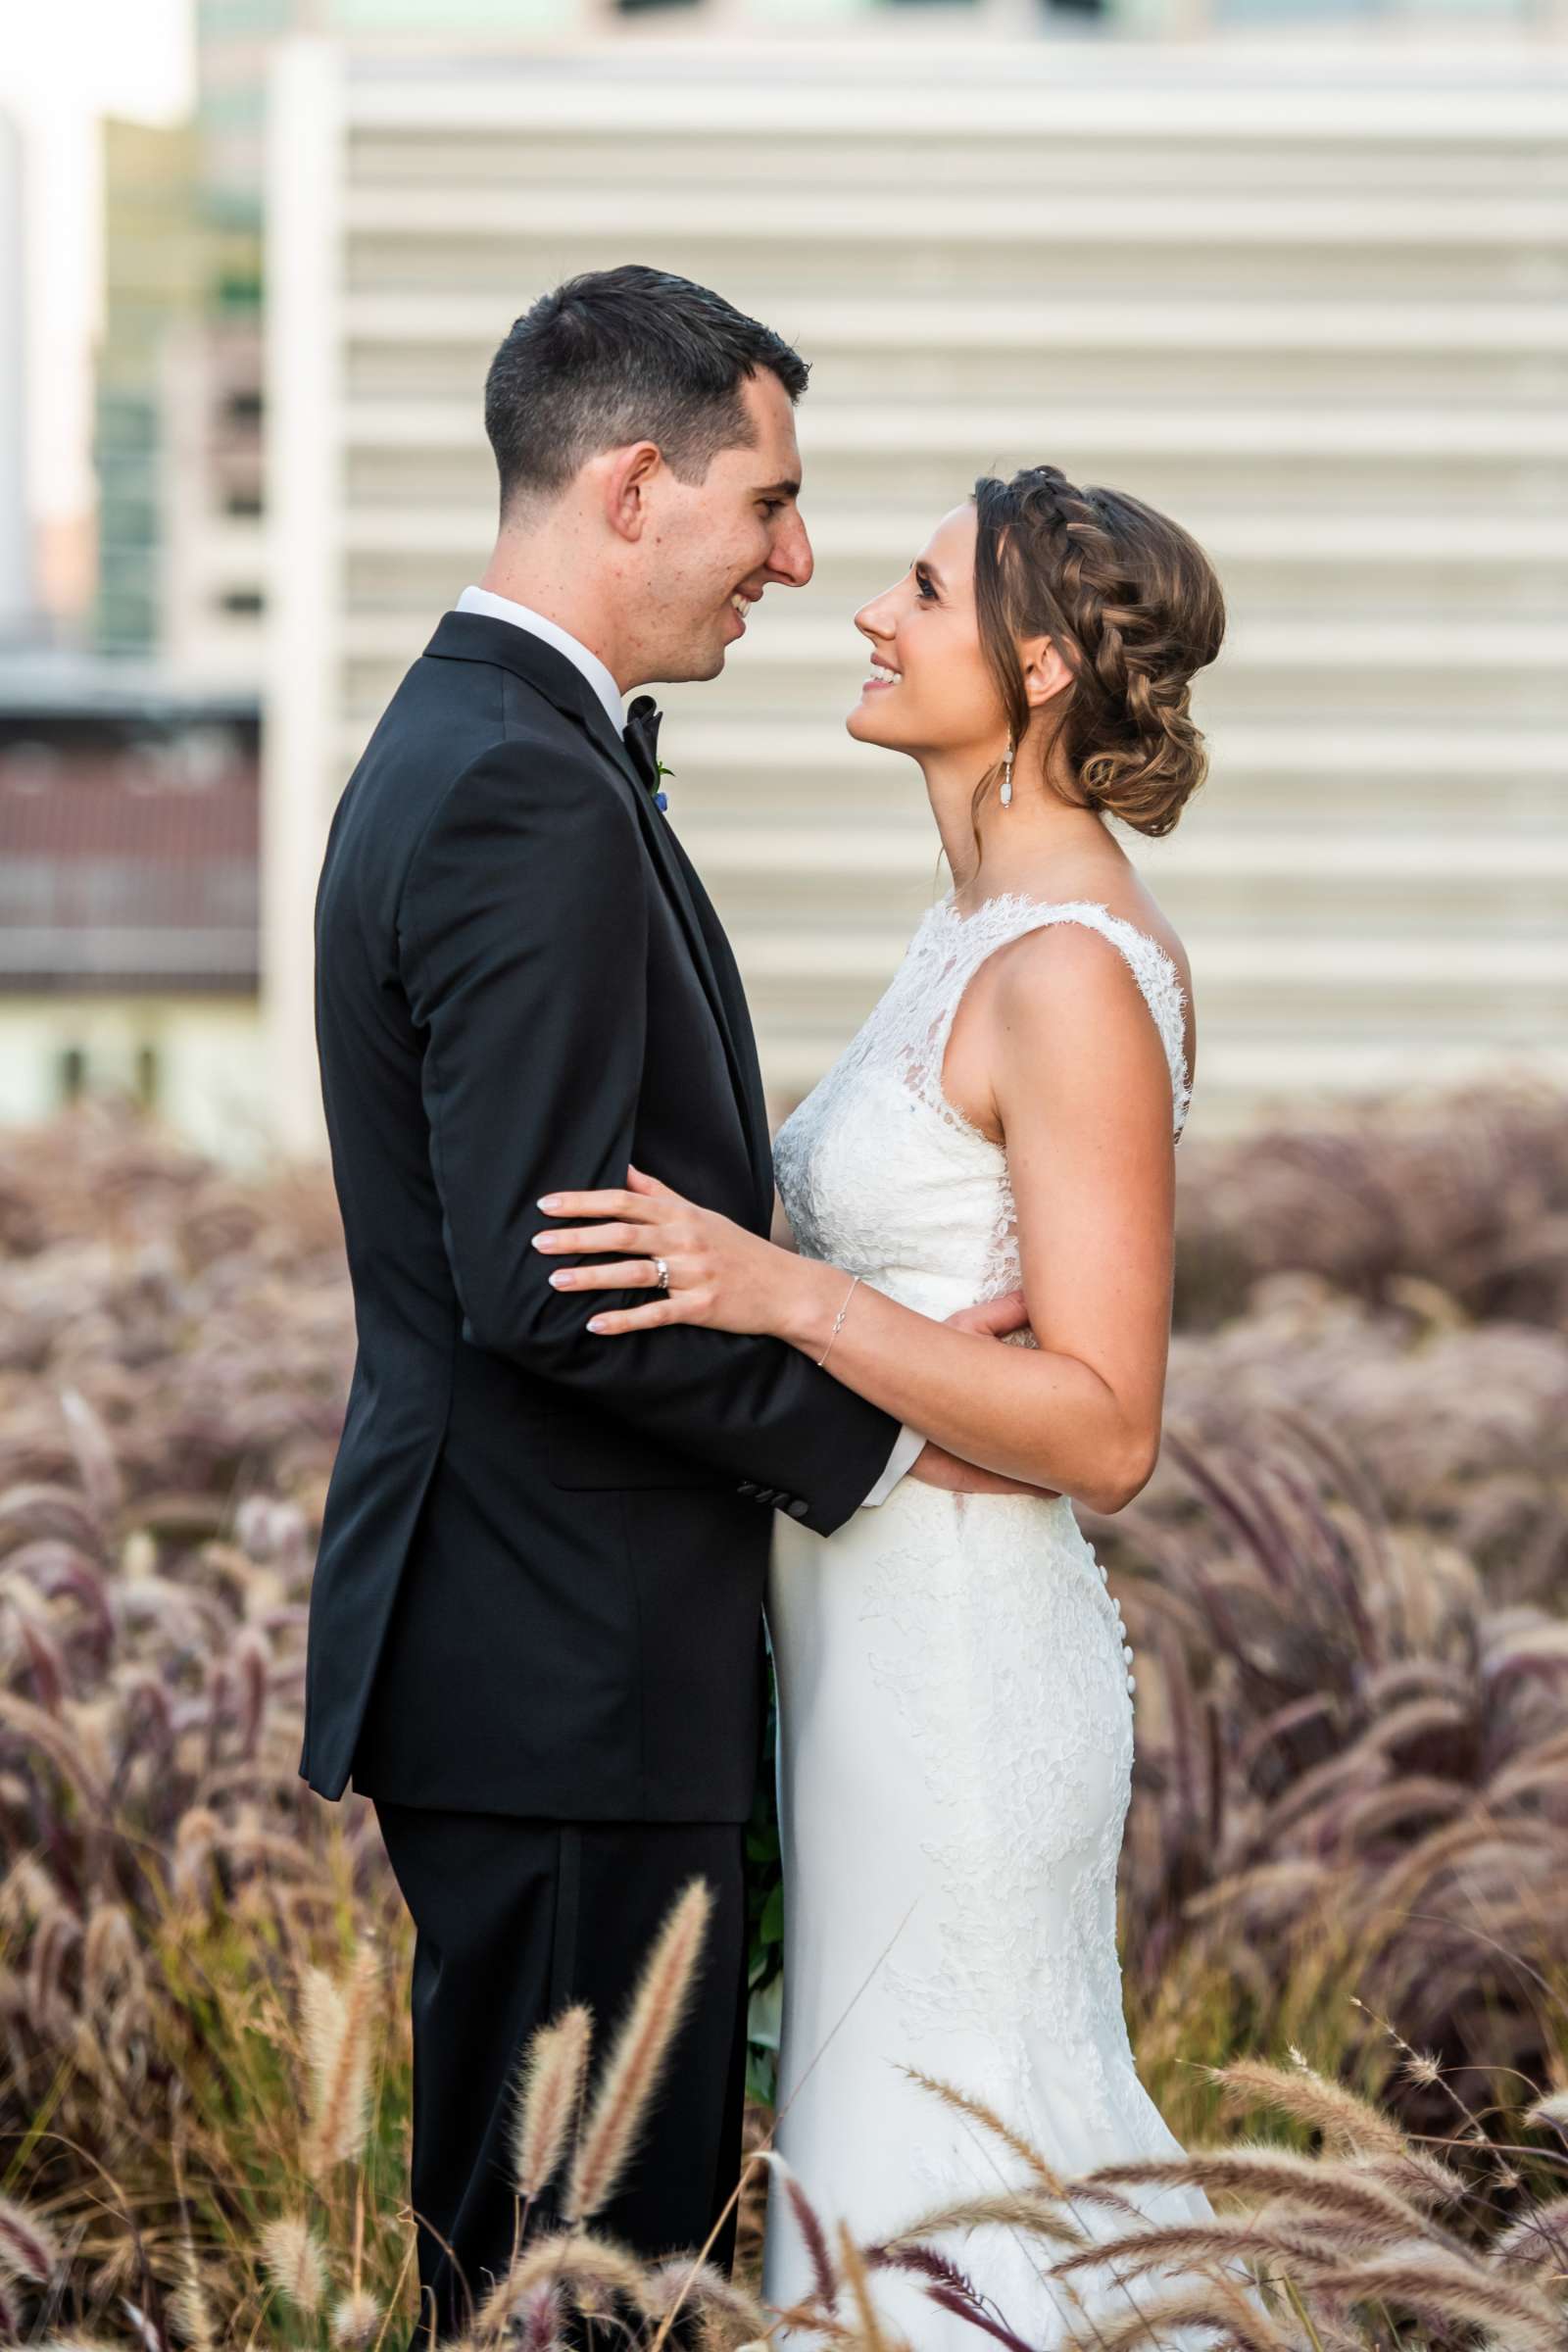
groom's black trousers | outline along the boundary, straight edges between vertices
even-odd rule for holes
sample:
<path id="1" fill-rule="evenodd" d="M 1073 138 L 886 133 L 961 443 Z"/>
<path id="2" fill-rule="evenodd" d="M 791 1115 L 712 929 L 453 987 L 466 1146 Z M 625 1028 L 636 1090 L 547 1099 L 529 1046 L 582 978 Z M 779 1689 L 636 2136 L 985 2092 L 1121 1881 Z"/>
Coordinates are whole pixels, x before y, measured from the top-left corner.
<path id="1" fill-rule="evenodd" d="M 433 2306 L 438 2342 L 462 2333 L 513 2253 L 516 2209 L 509 2155 L 518 2059 L 532 2032 L 574 2002 L 586 2002 L 595 2018 L 589 2092 L 630 1997 L 643 1958 L 687 1881 L 703 1876 L 714 1897 L 694 1996 L 620 2189 L 592 2224 L 647 2257 L 702 2245 L 740 2176 L 747 2037 L 745 1824 L 563 1822 L 372 1800 L 390 1864 L 416 1929 L 412 1994 L 414 2049 L 411 2194 L 416 2220 L 421 2320 L 414 2341 L 426 2344 Z M 733 2210 L 709 2256 L 727 2272 L 736 2240 Z M 555 2194 L 534 2206 L 528 2235 L 557 2219 Z"/>

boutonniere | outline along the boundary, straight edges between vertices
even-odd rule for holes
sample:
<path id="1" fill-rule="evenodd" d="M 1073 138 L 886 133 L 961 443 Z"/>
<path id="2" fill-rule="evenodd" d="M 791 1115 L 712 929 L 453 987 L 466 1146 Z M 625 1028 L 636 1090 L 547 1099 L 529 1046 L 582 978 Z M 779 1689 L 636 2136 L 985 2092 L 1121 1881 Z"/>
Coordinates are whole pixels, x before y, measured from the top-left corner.
<path id="1" fill-rule="evenodd" d="M 673 772 L 658 758 L 657 743 L 662 714 L 651 695 L 639 695 L 630 707 L 623 731 L 623 742 L 642 782 L 661 810 L 667 810 L 667 797 L 661 788 L 663 776 Z"/>

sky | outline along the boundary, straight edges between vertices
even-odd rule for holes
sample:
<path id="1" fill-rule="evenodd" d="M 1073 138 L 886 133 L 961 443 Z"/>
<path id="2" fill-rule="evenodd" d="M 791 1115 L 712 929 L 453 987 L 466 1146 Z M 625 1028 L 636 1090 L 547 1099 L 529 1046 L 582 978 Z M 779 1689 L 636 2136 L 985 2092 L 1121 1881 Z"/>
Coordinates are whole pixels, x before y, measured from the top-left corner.
<path id="1" fill-rule="evenodd" d="M 33 519 L 39 524 L 68 520 L 91 507 L 91 350 L 101 309 L 101 238 L 98 119 L 107 112 L 162 122 L 187 112 L 192 99 L 191 0 L 44 0 L 43 6 L 14 10 L 0 48 L 0 107 L 19 124 L 24 142 L 26 331 L 27 471 Z"/>

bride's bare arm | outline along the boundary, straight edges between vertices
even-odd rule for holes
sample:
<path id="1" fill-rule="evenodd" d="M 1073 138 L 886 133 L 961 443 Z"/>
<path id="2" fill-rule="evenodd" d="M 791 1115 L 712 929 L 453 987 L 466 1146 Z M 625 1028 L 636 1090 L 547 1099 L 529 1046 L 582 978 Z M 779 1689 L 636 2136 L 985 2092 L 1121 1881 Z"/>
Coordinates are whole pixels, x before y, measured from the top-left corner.
<path id="1" fill-rule="evenodd" d="M 1168 1348 L 1173 1271 L 1174 1164 L 1170 1075 L 1157 1032 L 1123 956 L 1097 932 L 1074 924 L 1039 929 L 1001 953 L 988 1000 L 986 1056 L 1016 1206 L 1024 1295 L 1038 1348 L 1010 1348 L 907 1309 L 834 1266 L 781 1250 L 634 1172 L 628 1193 L 548 1195 L 547 1214 L 610 1218 L 608 1225 L 540 1234 L 536 1245 L 549 1255 L 616 1251 L 618 1263 L 562 1267 L 549 1278 L 564 1289 L 649 1290 L 657 1256 L 668 1265 L 670 1294 L 595 1314 L 591 1326 L 606 1334 L 685 1320 L 735 1331 L 771 1331 L 819 1361 L 836 1378 L 956 1456 L 1002 1475 L 1069 1494 L 1099 1511 L 1117 1511 L 1146 1484 L 1157 1455 Z"/>

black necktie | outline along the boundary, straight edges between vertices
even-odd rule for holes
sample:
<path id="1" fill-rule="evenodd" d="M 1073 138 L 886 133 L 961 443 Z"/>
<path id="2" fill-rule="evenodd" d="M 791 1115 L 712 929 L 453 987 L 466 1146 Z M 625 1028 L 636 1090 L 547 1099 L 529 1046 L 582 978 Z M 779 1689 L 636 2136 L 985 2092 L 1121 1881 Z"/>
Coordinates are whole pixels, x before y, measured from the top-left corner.
<path id="1" fill-rule="evenodd" d="M 630 705 L 622 738 L 637 771 L 662 810 L 667 808 L 667 798 L 660 787 L 657 743 L 662 714 L 652 696 L 642 694 Z"/>

